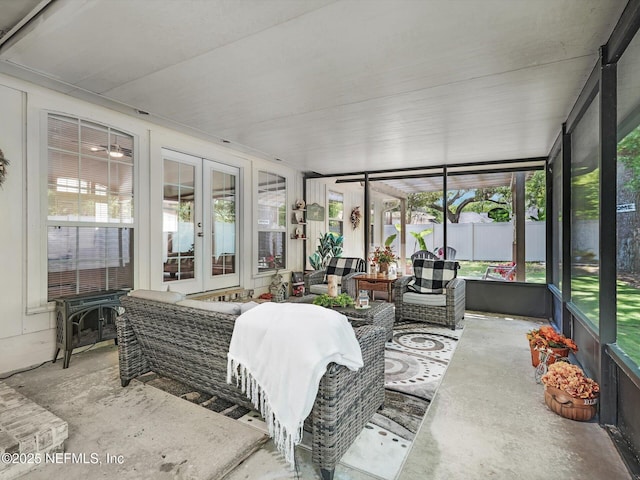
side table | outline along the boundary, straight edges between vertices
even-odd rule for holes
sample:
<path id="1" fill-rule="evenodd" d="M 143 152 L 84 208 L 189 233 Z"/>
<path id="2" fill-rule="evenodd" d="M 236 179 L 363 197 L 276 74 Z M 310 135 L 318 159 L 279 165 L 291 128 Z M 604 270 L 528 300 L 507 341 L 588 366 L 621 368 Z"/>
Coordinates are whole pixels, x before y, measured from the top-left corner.
<path id="1" fill-rule="evenodd" d="M 398 277 L 394 275 L 393 276 L 385 275 L 380 275 L 373 273 L 375 274 L 367 274 L 357 275 L 354 279 L 356 283 L 356 291 L 367 290 L 372 292 L 372 300 L 376 300 L 374 296 L 376 291 L 387 292 L 387 302 L 392 302 L 392 298 L 393 284 Z"/>

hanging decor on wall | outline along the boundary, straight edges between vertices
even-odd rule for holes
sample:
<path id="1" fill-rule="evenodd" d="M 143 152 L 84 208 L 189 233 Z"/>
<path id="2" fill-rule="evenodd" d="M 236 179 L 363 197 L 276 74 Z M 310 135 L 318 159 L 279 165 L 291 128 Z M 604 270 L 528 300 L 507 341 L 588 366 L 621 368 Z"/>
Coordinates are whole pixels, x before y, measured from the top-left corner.
<path id="1" fill-rule="evenodd" d="M 5 158 L 3 153 L 1 149 L 0 150 L 0 186 L 2 185 L 6 177 L 6 167 L 10 164 L 9 160 Z"/>
<path id="2" fill-rule="evenodd" d="M 316 221 L 324 221 L 325 215 L 325 208 L 317 203 L 307 205 L 307 220 Z"/>
<path id="3" fill-rule="evenodd" d="M 360 225 L 361 217 L 360 206 L 355 206 L 357 207 L 354 207 L 350 215 L 350 219 L 353 229 L 357 229 Z"/>

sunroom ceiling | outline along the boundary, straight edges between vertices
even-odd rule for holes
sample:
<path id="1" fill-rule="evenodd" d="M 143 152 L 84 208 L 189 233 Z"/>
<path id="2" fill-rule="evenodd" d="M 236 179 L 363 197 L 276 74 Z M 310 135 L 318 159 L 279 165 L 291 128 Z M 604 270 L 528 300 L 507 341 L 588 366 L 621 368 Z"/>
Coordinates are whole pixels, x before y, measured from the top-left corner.
<path id="1" fill-rule="evenodd" d="M 596 60 L 598 47 L 605 43 L 627 0 L 458 1 L 454 0 L 309 0 L 179 1 L 175 0 L 95 1 L 54 0 L 33 20 L 13 36 L 0 39 L 0 71 L 133 114 L 138 110 L 150 113 L 148 119 L 214 139 L 282 161 L 302 171 L 332 173 L 546 156 Z M 0 1 L 0 19 L 14 2 Z"/>

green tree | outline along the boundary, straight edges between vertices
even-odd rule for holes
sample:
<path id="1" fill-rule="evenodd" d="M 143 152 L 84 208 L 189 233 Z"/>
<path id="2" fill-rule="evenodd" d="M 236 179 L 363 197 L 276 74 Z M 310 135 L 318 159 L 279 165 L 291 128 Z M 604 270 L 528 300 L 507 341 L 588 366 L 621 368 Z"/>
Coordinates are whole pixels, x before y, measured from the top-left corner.
<path id="1" fill-rule="evenodd" d="M 618 143 L 618 160 L 622 163 L 629 174 L 624 183 L 624 188 L 633 193 L 640 192 L 640 127 L 637 127 Z"/>
<path id="2" fill-rule="evenodd" d="M 229 223 L 235 223 L 236 208 L 235 201 L 231 200 L 215 200 L 214 203 L 215 220 L 220 222 Z"/>
<path id="3" fill-rule="evenodd" d="M 466 210 L 481 213 L 487 212 L 497 206 L 501 206 L 511 211 L 511 190 L 507 187 L 493 187 L 465 190 L 448 190 L 446 207 L 443 206 L 442 196 L 441 192 L 425 192 L 410 194 L 407 199 L 407 223 L 409 223 L 415 212 L 424 212 L 441 220 L 443 213 L 451 223 L 458 223 L 462 212 Z"/>
<path id="4" fill-rule="evenodd" d="M 526 182 L 525 187 L 525 194 L 526 210 L 534 208 L 537 210 L 537 216 L 531 216 L 531 220 L 542 221 L 546 219 L 546 176 L 544 170 L 539 170 L 534 172 Z"/>
<path id="5" fill-rule="evenodd" d="M 590 219 L 599 219 L 599 167 L 589 171 L 583 170 L 585 173 L 572 176 L 572 213 L 575 219 L 583 220 Z"/>
<path id="6" fill-rule="evenodd" d="M 446 208 L 443 207 L 442 195 L 441 191 L 433 192 L 410 193 L 407 198 L 407 223 L 410 223 L 416 212 L 430 214 L 441 222 L 444 214 L 450 223 L 458 223 L 462 212 L 467 211 L 479 213 L 486 213 L 499 209 L 500 215 L 492 214 L 496 221 L 508 221 L 512 215 L 512 192 L 509 185 L 502 186 L 472 189 L 451 190 L 447 192 Z M 546 178 L 543 169 L 532 173 L 526 183 L 525 193 L 526 209 L 537 209 L 538 214 L 535 219 L 544 220 L 546 213 Z"/>

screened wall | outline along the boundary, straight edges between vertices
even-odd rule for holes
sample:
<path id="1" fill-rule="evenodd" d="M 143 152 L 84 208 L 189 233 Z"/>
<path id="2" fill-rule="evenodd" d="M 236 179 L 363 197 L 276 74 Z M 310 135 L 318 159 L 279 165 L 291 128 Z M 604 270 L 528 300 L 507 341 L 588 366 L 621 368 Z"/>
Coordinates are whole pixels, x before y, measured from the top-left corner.
<path id="1" fill-rule="evenodd" d="M 550 256 L 553 262 L 548 270 L 554 323 L 566 334 L 572 336 L 578 345 L 577 359 L 589 375 L 597 379 L 601 386 L 599 422 L 608 429 L 632 473 L 639 474 L 640 442 L 640 368 L 640 218 L 637 211 L 640 198 L 640 33 L 640 2 L 630 2 L 606 45 L 601 48 L 599 60 L 564 125 L 548 160 L 552 215 L 548 236 L 551 242 Z"/>

